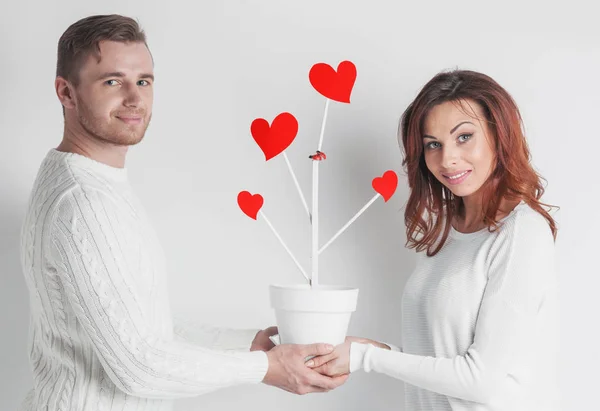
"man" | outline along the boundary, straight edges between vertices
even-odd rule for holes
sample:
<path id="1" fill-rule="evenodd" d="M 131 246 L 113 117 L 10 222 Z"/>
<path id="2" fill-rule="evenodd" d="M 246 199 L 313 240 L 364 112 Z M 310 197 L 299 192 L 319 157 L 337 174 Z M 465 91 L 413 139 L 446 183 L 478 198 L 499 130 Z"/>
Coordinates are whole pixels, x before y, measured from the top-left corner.
<path id="1" fill-rule="evenodd" d="M 64 110 L 64 136 L 59 146 L 49 151 L 41 166 L 32 191 L 21 237 L 21 259 L 30 297 L 31 309 L 29 343 L 34 385 L 21 407 L 27 410 L 171 410 L 173 399 L 194 396 L 237 384 L 262 382 L 299 394 L 330 390 L 344 383 L 347 377 L 329 378 L 305 366 L 305 357 L 328 354 L 333 348 L 324 344 L 273 346 L 268 337 L 276 332 L 275 326 L 265 330 L 231 330 L 206 327 L 197 324 L 172 321 L 167 293 L 165 265 L 161 247 L 139 201 L 128 183 L 125 162 L 128 148 L 142 140 L 152 115 L 153 93 L 153 62 L 143 32 L 133 19 L 117 15 L 87 17 L 70 26 L 59 40 L 55 90 Z"/>

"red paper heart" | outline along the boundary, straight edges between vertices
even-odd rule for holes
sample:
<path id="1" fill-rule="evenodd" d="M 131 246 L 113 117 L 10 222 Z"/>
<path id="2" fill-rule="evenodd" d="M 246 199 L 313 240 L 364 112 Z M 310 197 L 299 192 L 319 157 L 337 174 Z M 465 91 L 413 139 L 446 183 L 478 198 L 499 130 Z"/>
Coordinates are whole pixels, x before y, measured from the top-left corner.
<path id="1" fill-rule="evenodd" d="M 276 156 L 285 150 L 292 143 L 296 136 L 298 131 L 298 123 L 295 117 L 291 113 L 284 112 L 275 117 L 271 125 L 265 119 L 259 118 L 255 119 L 251 125 L 251 133 L 254 139 L 264 153 L 266 161 Z"/>
<path id="2" fill-rule="evenodd" d="M 381 177 L 377 177 L 372 180 L 372 186 L 376 192 L 383 196 L 386 203 L 393 195 L 397 187 L 398 182 L 398 178 L 396 173 L 392 170 L 388 170 Z"/>
<path id="3" fill-rule="evenodd" d="M 337 72 L 329 65 L 325 63 L 318 63 L 313 65 L 309 73 L 309 79 L 314 89 L 324 96 L 329 99 L 344 103 L 350 103 L 350 97 L 357 74 L 355 65 L 349 61 L 343 61 L 338 65 Z"/>
<path id="4" fill-rule="evenodd" d="M 256 220 L 257 218 L 258 211 L 262 208 L 264 201 L 263 197 L 259 194 L 252 195 L 249 191 L 242 191 L 238 194 L 237 201 L 239 206 L 242 211 L 248 216 Z"/>

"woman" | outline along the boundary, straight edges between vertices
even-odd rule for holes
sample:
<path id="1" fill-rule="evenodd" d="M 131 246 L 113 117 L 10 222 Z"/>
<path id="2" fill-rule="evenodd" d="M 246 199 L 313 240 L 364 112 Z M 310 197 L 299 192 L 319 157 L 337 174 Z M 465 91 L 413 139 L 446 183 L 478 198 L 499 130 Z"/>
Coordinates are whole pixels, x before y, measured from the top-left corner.
<path id="1" fill-rule="evenodd" d="M 383 373 L 405 381 L 406 410 L 529 410 L 553 410 L 557 408 L 556 361 L 557 280 L 554 268 L 554 243 L 557 231 L 555 222 L 539 201 L 544 191 L 540 177 L 529 163 L 530 155 L 522 129 L 522 121 L 518 108 L 508 93 L 490 77 L 473 71 L 453 71 L 439 74 L 429 81 L 403 114 L 400 129 L 410 193 L 405 213 L 407 228 L 407 246 L 418 251 L 416 267 L 406 284 L 402 299 L 402 349 L 395 349 L 375 341 L 350 337 L 331 354 L 315 358 L 306 364 L 324 374 L 339 375 L 361 369 Z"/>

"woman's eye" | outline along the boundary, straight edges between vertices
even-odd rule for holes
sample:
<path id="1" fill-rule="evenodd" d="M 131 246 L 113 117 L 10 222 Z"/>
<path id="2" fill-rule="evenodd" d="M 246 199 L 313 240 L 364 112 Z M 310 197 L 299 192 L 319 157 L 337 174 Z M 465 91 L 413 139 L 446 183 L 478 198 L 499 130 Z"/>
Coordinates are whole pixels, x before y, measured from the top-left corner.
<path id="1" fill-rule="evenodd" d="M 431 149 L 436 148 L 432 145 L 437 144 L 439 143 L 436 142 L 431 142 L 429 143 L 425 146 L 429 149 Z"/>
<path id="2" fill-rule="evenodd" d="M 466 141 L 471 138 L 472 134 L 462 134 L 464 135 L 460 135 L 459 138 L 460 139 L 462 137 L 467 137 L 461 141 L 464 141 L 462 142 Z"/>

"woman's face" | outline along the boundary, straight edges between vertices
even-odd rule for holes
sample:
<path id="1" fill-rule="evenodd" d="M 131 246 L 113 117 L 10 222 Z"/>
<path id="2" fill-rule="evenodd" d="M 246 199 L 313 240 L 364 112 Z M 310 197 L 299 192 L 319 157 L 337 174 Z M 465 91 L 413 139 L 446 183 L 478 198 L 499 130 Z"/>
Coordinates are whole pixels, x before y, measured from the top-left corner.
<path id="1" fill-rule="evenodd" d="M 456 196 L 465 198 L 472 195 L 480 189 L 495 167 L 495 157 L 492 139 L 481 106 L 472 100 L 461 100 L 452 102 L 446 102 L 433 107 L 425 119 L 423 140 L 425 160 L 427 167 L 434 176 Z"/>

